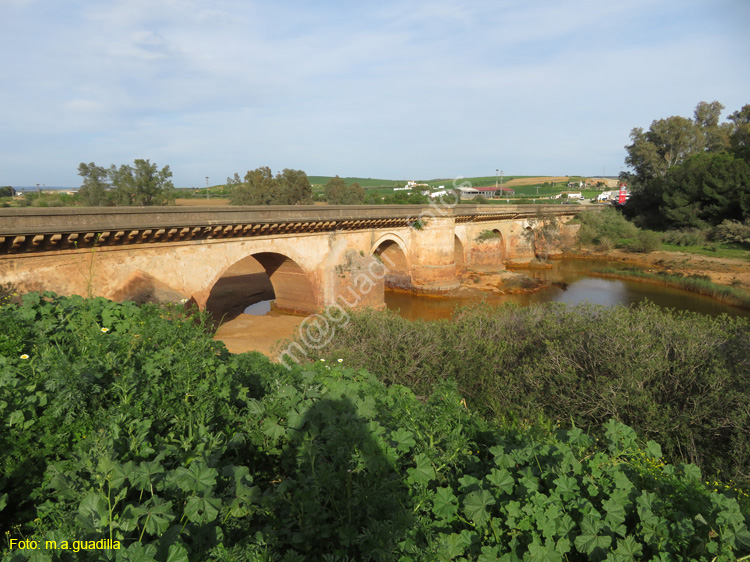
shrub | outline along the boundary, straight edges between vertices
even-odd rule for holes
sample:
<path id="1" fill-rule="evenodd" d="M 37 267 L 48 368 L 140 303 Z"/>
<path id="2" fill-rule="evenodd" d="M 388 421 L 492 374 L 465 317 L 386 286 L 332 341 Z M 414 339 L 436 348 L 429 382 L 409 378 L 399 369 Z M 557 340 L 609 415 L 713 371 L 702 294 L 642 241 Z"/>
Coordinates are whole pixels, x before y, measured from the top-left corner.
<path id="1" fill-rule="evenodd" d="M 614 242 L 608 236 L 603 236 L 598 239 L 597 246 L 602 251 L 607 252 L 611 251 L 615 246 Z"/>
<path id="2" fill-rule="evenodd" d="M 662 234 L 662 241 L 668 244 L 680 246 L 703 246 L 708 239 L 709 231 L 695 228 L 685 228 L 687 229 L 671 230 Z"/>
<path id="3" fill-rule="evenodd" d="M 595 428 L 613 417 L 630 425 L 645 437 L 660 440 L 670 460 L 696 462 L 708 473 L 750 482 L 750 413 L 745 406 L 750 400 L 750 391 L 743 382 L 750 367 L 750 323 L 747 319 L 713 318 L 695 314 L 667 312 L 651 304 L 632 309 L 622 307 L 554 306 L 500 309 L 479 306 L 459 310 L 451 322 L 411 322 L 391 313 L 366 312 L 353 314 L 346 330 L 338 331 L 323 353 L 344 358 L 346 363 L 367 368 L 388 384 L 405 384 L 420 394 L 428 394 L 437 382 L 452 378 L 473 406 L 492 418 L 536 419 L 541 415 L 560 423 Z"/>
<path id="4" fill-rule="evenodd" d="M 419 398 L 400 385 L 386 387 L 367 372 L 324 362 L 288 370 L 256 354 L 232 356 L 177 310 L 52 296 L 26 296 L 22 304 L 0 310 L 28 328 L 29 359 L 2 354 L 0 414 L 10 436 L 0 447 L 0 462 L 19 460 L 30 450 L 44 475 L 43 483 L 35 480 L 37 470 L 12 472 L 13 483 L 0 482 L 0 506 L 6 547 L 19 538 L 39 541 L 39 550 L 6 548 L 1 560 L 220 561 L 389 560 L 592 560 L 615 559 L 731 560 L 747 553 L 750 546 L 746 515 L 733 487 L 705 483 L 697 466 L 664 464 L 657 442 L 642 443 L 633 429 L 610 419 L 599 430 L 599 442 L 580 429 L 560 430 L 491 424 L 467 409 L 454 384 L 434 382 L 432 395 Z M 106 538 L 117 542 L 120 550 L 46 550 L 46 541 L 94 541 Z M 80 371 L 67 378 L 64 362 L 73 362 L 85 350 L 93 372 Z M 80 401 L 69 424 L 45 424 L 59 417 L 61 401 L 68 409 L 76 397 Z M 68 395 L 66 389 L 74 384 L 98 391 Z M 534 328 L 515 317 L 515 328 Z M 482 317 L 473 319 L 475 329 L 482 329 Z"/>
<path id="5" fill-rule="evenodd" d="M 607 208 L 598 212 L 585 212 L 578 215 L 577 219 L 582 224 L 582 228 L 587 227 L 592 231 L 596 233 L 593 237 L 595 241 L 603 237 L 607 237 L 613 240 L 624 238 L 634 238 L 638 232 L 638 228 L 627 220 L 619 211 L 611 208 Z"/>
<path id="6" fill-rule="evenodd" d="M 628 245 L 628 249 L 635 252 L 648 253 L 661 249 L 661 235 L 657 232 L 646 230 L 640 230 L 636 236 L 635 240 Z"/>
<path id="7" fill-rule="evenodd" d="M 732 220 L 726 220 L 714 228 L 711 234 L 712 239 L 721 242 L 735 243 L 750 249 L 750 221 L 747 220 L 743 223 Z"/>

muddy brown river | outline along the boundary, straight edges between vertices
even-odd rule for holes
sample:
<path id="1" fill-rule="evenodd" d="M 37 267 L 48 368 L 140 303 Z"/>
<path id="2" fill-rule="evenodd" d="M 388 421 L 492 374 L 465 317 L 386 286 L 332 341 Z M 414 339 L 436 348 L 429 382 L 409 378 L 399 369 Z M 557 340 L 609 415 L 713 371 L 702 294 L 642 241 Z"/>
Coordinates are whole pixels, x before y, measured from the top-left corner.
<path id="1" fill-rule="evenodd" d="M 545 282 L 546 288 L 532 293 L 502 294 L 487 292 L 472 296 L 430 297 L 390 291 L 385 292 L 385 301 L 388 308 L 409 319 L 433 320 L 450 318 L 455 308 L 482 300 L 491 306 L 501 306 L 509 302 L 524 306 L 549 302 L 558 302 L 574 305 L 587 302 L 598 305 L 633 305 L 648 300 L 661 307 L 713 315 L 727 314 L 735 316 L 750 317 L 750 311 L 722 303 L 711 298 L 678 289 L 633 281 L 592 277 L 592 270 L 624 266 L 620 263 L 603 260 L 553 260 L 549 269 L 515 269 L 514 271 Z M 245 313 L 221 326 L 215 338 L 223 341 L 232 352 L 259 351 L 273 358 L 277 355 L 280 340 L 291 338 L 304 318 L 270 311 L 270 301 L 262 301 L 247 308 Z"/>

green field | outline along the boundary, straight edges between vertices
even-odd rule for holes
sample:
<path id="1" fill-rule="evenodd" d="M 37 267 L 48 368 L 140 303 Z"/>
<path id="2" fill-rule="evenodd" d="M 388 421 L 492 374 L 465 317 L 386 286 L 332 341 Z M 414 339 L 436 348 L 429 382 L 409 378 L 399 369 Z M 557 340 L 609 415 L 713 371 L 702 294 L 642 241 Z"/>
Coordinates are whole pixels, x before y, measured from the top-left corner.
<path id="1" fill-rule="evenodd" d="M 407 180 L 395 180 L 370 178 L 348 177 L 344 177 L 342 178 L 348 186 L 353 183 L 357 183 L 362 187 L 367 189 L 381 187 L 391 187 L 399 183 L 405 183 Z M 318 186 L 324 186 L 334 176 L 308 176 L 310 183 L 314 188 Z"/>

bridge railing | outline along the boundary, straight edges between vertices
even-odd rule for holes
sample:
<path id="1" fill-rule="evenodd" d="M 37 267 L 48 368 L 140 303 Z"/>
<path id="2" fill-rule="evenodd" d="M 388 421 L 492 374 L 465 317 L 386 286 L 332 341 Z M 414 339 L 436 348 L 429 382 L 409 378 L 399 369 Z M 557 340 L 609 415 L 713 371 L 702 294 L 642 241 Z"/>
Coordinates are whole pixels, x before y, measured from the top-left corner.
<path id="1" fill-rule="evenodd" d="M 572 215 L 590 208 L 581 206 L 513 205 L 461 205 L 446 207 L 423 205 L 358 205 L 200 207 L 80 207 L 46 208 L 0 208 L 0 235 L 13 235 L 58 233 L 75 231 L 182 227 L 227 225 L 245 223 L 277 223 L 307 221 L 343 221 L 381 219 L 411 219 L 421 216 L 472 216 L 481 217 L 489 215 L 518 216 L 534 216 L 540 211 L 563 215 Z"/>
<path id="2" fill-rule="evenodd" d="M 0 255 L 29 252 L 130 244 L 273 235 L 403 227 L 413 224 L 416 220 L 434 217 L 452 217 L 458 222 L 505 220 L 534 217 L 540 212 L 571 216 L 589 208 L 578 206 L 520 205 L 461 205 L 452 206 L 429 205 L 293 206 L 201 207 L 86 207 L 60 208 L 0 208 Z"/>

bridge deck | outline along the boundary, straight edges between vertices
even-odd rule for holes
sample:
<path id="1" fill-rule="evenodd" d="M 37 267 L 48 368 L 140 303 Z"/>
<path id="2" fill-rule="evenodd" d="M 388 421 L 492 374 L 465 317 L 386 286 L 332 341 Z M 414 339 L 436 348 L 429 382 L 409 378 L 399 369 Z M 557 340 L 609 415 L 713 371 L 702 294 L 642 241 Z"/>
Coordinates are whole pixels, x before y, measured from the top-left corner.
<path id="1" fill-rule="evenodd" d="M 542 205 L 506 206 L 484 205 L 467 205 L 447 206 L 435 205 L 327 206 L 255 206 L 218 208 L 214 207 L 101 207 L 45 208 L 14 208 L 0 209 L 0 255 L 104 246 L 206 239 L 228 238 L 384 228 L 405 227 L 420 218 L 427 220 L 433 217 L 452 217 L 458 223 L 531 218 L 542 212 L 563 216 L 571 216 L 588 209 L 576 206 L 553 207 Z"/>

